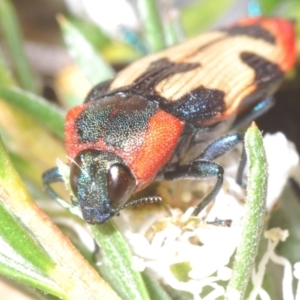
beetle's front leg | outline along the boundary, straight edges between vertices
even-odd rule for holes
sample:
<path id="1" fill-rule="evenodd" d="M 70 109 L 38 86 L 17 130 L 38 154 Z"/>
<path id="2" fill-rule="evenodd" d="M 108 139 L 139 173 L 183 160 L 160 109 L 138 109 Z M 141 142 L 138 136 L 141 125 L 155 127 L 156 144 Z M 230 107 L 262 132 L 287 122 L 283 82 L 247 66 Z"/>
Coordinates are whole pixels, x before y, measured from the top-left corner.
<path id="1" fill-rule="evenodd" d="M 193 213 L 194 216 L 198 215 L 217 195 L 222 185 L 223 181 L 223 174 L 224 172 L 223 167 L 212 161 L 213 160 L 225 154 L 237 146 L 243 139 L 242 134 L 234 133 L 223 136 L 212 143 L 205 149 L 199 157 L 192 162 L 187 165 L 180 167 L 174 171 L 165 173 L 163 177 L 167 180 L 182 179 L 199 179 L 216 178 L 217 181 L 213 189 L 202 201 L 195 209 Z M 239 169 L 238 174 L 242 174 L 243 169 L 245 165 L 245 161 L 246 160 L 242 159 Z"/>
<path id="2" fill-rule="evenodd" d="M 225 135 L 216 140 L 209 145 L 196 160 L 200 159 L 209 160 L 214 160 L 219 157 L 222 156 L 236 147 L 239 143 L 243 142 L 243 137 L 241 134 L 237 133 L 233 133 L 231 134 Z"/>
<path id="3" fill-rule="evenodd" d="M 72 201 L 72 204 L 68 202 L 63 199 L 52 189 L 50 185 L 54 183 L 60 182 L 64 182 L 64 179 L 60 172 L 59 168 L 57 167 L 53 167 L 55 168 L 50 169 L 43 173 L 42 178 L 45 190 L 52 198 L 64 208 L 71 212 L 72 213 L 80 216 L 81 218 L 81 214 L 78 211 L 78 203 Z"/>
<path id="4" fill-rule="evenodd" d="M 43 173 L 42 178 L 43 183 L 46 191 L 50 196 L 58 202 L 60 203 L 60 200 L 62 200 L 57 194 L 50 186 L 52 183 L 63 182 L 64 182 L 63 178 L 60 172 L 59 171 L 58 167 L 53 167 L 55 168 L 52 168 Z"/>
<path id="5" fill-rule="evenodd" d="M 165 180 L 186 179 L 200 179 L 217 178 L 217 181 L 213 189 L 201 202 L 194 210 L 193 215 L 196 216 L 215 198 L 219 191 L 223 183 L 223 174 L 224 172 L 223 167 L 211 161 L 203 160 L 197 160 L 185 166 L 181 167 L 175 171 L 171 172 L 166 172 L 164 176 Z"/>

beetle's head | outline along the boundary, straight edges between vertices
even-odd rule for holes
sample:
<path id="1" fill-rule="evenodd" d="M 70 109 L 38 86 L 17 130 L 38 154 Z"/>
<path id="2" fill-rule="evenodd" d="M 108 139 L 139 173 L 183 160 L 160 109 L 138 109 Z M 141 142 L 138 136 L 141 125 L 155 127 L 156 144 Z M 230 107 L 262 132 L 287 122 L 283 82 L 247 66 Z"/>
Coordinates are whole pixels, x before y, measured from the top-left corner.
<path id="1" fill-rule="evenodd" d="M 100 224 L 105 222 L 110 218 L 117 214 L 119 210 L 123 208 L 125 203 L 136 188 L 136 181 L 128 167 L 121 158 L 114 154 L 108 152 L 104 152 L 96 150 L 85 150 L 77 155 L 71 163 L 70 180 L 71 188 L 79 203 L 82 210 L 83 217 L 85 221 L 91 224 Z"/>

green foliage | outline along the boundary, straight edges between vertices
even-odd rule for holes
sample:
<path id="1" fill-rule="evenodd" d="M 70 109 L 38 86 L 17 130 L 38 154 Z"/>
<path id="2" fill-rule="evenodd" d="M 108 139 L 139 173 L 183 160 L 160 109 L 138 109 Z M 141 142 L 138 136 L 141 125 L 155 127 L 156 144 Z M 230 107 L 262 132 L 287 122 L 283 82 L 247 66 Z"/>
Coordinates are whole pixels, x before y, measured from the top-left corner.
<path id="1" fill-rule="evenodd" d="M 64 117 L 66 112 L 52 104 L 39 94 L 36 84 L 38 75 L 33 73 L 24 53 L 24 43 L 14 8 L 9 0 L 0 0 L 0 24 L 3 40 L 13 63 L 10 70 L 0 55 L 0 133 L 7 147 L 0 140 L 0 236 L 2 241 L 0 247 L 0 273 L 62 299 L 141 299 L 171 299 L 164 289 L 148 275 L 137 272 L 132 266 L 132 254 L 122 235 L 112 221 L 100 226 L 90 227 L 95 239 L 105 255 L 101 277 L 95 270 L 95 265 L 89 264 L 47 216 L 32 200 L 24 183 L 25 181 L 32 194 L 41 195 L 41 174 L 47 169 L 53 166 L 57 157 L 66 160 L 63 143 L 64 135 Z M 59 16 L 58 20 L 66 45 L 74 60 L 91 85 L 112 78 L 116 72 L 98 51 L 108 47 L 113 52 L 119 44 L 100 30 L 81 20 Z M 253 211 L 258 210 L 263 211 L 265 184 L 265 165 L 260 137 L 257 129 L 251 128 L 246 143 L 250 161 L 250 173 L 254 170 L 251 164 L 259 165 L 259 173 L 251 173 L 249 188 L 249 231 L 245 233 L 247 242 L 246 251 L 248 265 L 243 264 L 237 259 L 232 287 L 236 288 L 243 293 L 245 283 L 240 280 L 249 276 L 259 239 L 249 239 L 261 231 L 262 215 L 252 215 Z M 182 31 L 177 21 L 164 23 L 160 17 L 154 0 L 138 1 L 138 9 L 144 29 L 140 45 L 142 49 L 146 45 L 149 52 L 154 52 L 183 40 Z M 226 13 L 234 1 L 202 1 L 183 8 L 181 16 L 184 30 L 188 36 L 193 35 L 211 25 Z M 300 17 L 299 0 L 289 0 L 284 7 L 285 15 Z M 281 0 L 263 0 L 262 9 L 270 14 L 283 5 Z M 188 266 L 178 264 L 176 272 L 184 277 L 188 271 Z M 94 255 L 93 251 L 85 249 L 86 255 L 89 259 Z M 74 222 L 83 228 L 82 221 L 74 218 Z M 61 217 L 69 218 L 68 212 L 64 212 Z M 181 293 L 172 292 L 172 297 Z M 129 59 L 124 53 L 124 61 Z M 23 176 L 21 180 L 17 171 Z M 256 141 L 252 145 L 251 138 Z M 292 219 L 298 219 L 295 214 Z M 109 284 L 103 281 L 103 276 Z M 250 250 L 249 243 L 253 246 Z"/>

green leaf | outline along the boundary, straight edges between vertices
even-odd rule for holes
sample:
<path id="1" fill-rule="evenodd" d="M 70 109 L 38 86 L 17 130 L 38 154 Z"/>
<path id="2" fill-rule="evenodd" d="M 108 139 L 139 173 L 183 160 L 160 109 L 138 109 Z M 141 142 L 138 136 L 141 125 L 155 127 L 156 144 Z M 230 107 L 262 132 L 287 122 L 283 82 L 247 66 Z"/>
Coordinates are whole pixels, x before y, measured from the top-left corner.
<path id="1" fill-rule="evenodd" d="M 10 191 L 13 189 L 20 189 L 24 188 L 21 182 L 15 180 L 16 176 L 15 172 L 12 166 L 1 141 L 0 142 L 0 224 L 1 247 L 0 248 L 0 272 L 5 275 L 31 285 L 58 296 L 62 297 L 64 294 L 57 284 L 43 274 L 51 271 L 56 265 L 49 256 L 24 225 L 13 212 L 9 204 L 12 200 Z"/>
<path id="2" fill-rule="evenodd" d="M 2 194 L 0 194 L 0 216 L 1 214 L 0 223 L 0 231 L 1 237 L 27 261 L 31 263 L 35 266 L 41 270 L 46 272 L 50 269 L 54 267 L 54 263 L 50 259 L 43 249 L 37 243 L 24 227 L 19 223 L 15 219 L 13 215 L 9 214 L 9 208 L 5 204 L 5 197 L 10 197 L 7 195 L 5 195 L 5 191 L 2 191 Z M 5 169 L 0 172 L 1 181 L 5 181 L 9 179 L 6 178 Z M 1 158 L 0 165 L 3 168 L 3 161 Z"/>
<path id="3" fill-rule="evenodd" d="M 12 165 L 3 145 L 2 141 L 0 141 L 0 227 L 1 244 L 0 249 L 0 271 L 4 274 L 58 296 L 63 299 L 119 299 L 115 293 L 103 280 L 78 252 L 70 242 L 41 210 L 37 206 L 31 199 L 23 183 Z M 40 277 L 44 277 L 43 281 Z"/>
<path id="4" fill-rule="evenodd" d="M 262 135 L 254 123 L 253 123 L 246 133 L 245 138 L 245 146 L 248 162 L 248 180 L 246 206 L 245 205 L 246 212 L 242 232 L 242 239 L 236 253 L 233 269 L 233 274 L 228 287 L 228 299 L 232 299 L 235 295 L 238 297 L 234 299 L 243 299 L 248 282 L 253 268 L 264 223 L 265 210 L 267 191 L 267 164 L 265 151 L 264 149 Z"/>
<path id="5" fill-rule="evenodd" d="M 189 36 L 193 36 L 197 34 L 202 30 L 206 28 L 211 24 L 220 18 L 220 17 L 233 2 L 232 0 L 213 1 L 207 0 L 201 1 L 193 2 L 189 5 L 185 6 L 182 10 L 181 16 L 183 26 L 188 37 Z"/>
<path id="6" fill-rule="evenodd" d="M 167 300 L 171 300 L 170 296 L 167 293 L 158 282 L 149 275 L 147 273 L 143 272 L 142 275 L 143 278 L 150 295 L 151 295 L 151 299 Z"/>
<path id="7" fill-rule="evenodd" d="M 16 106 L 34 119 L 40 122 L 53 133 L 59 137 L 63 139 L 65 112 L 58 107 L 51 104 L 45 99 L 30 92 L 28 92 L 17 87 L 0 87 L 0 97 L 7 102 Z"/>
<path id="8" fill-rule="evenodd" d="M 16 72 L 21 85 L 26 90 L 33 92 L 37 89 L 35 89 L 34 79 L 25 55 L 24 51 L 24 47 L 20 30 L 17 18 L 16 13 L 10 1 L 6 0 L 0 0 L 0 23 L 5 40 L 12 60 L 15 66 Z"/>
<path id="9" fill-rule="evenodd" d="M 18 107 L 1 100 L 0 103 L 0 132 L 4 139 L 9 150 L 13 155 L 21 164 L 21 169 L 28 168 L 21 174 L 24 175 L 29 173 L 30 177 L 25 178 L 29 179 L 39 186 L 41 186 L 41 173 L 47 169 L 53 166 L 57 157 L 64 161 L 66 156 L 62 141 L 56 138 L 38 122 L 34 120 Z"/>
<path id="10" fill-rule="evenodd" d="M 164 31 L 157 6 L 157 2 L 154 0 L 140 0 L 137 2 L 137 6 L 141 23 L 143 26 L 143 31 L 145 38 L 147 44 L 150 52 L 156 52 L 165 48 L 166 46 L 164 34 Z"/>
<path id="11" fill-rule="evenodd" d="M 91 84 L 93 86 L 101 82 L 112 78 L 115 73 L 111 66 L 107 63 L 79 31 L 75 26 L 62 16 L 59 16 L 58 19 L 63 35 L 64 40 L 69 50 L 70 54 L 76 62 L 80 67 Z"/>
<path id="12" fill-rule="evenodd" d="M 91 226 L 93 236 L 108 260 L 114 275 L 114 284 L 117 288 L 117 293 L 121 296 L 123 300 L 135 300 L 141 299 L 146 300 L 150 298 L 140 273 L 132 268 L 132 254 L 124 238 L 117 228 L 112 220 L 111 220 L 104 224 Z"/>
<path id="13" fill-rule="evenodd" d="M 65 296 L 59 286 L 37 268 L 33 265 L 23 260 L 22 256 L 14 255 L 14 250 L 1 242 L 0 259 L 0 272 L 1 274 L 18 281 L 24 283 L 48 293 L 50 293 L 59 297 L 63 297 Z M 2 236 L 2 232 L 0 232 L 0 236 Z M 7 255 L 4 254 L 8 251 Z M 16 248 L 20 250 L 20 247 Z M 32 247 L 26 247 L 29 249 Z M 34 250 L 36 248 L 31 248 Z"/>
<path id="14" fill-rule="evenodd" d="M 51 104 L 43 98 L 21 89 L 16 87 L 10 87 L 0 86 L 0 98 L 6 101 L 10 104 L 14 105 L 29 115 L 34 119 L 40 122 L 44 126 L 57 136 L 62 139 L 64 138 L 64 122 L 65 114 L 62 110 L 55 106 Z"/>
<path id="15" fill-rule="evenodd" d="M 110 38 L 101 30 L 101 28 L 94 23 L 90 22 L 87 22 L 86 19 L 79 18 L 74 16 L 69 17 L 69 22 L 97 49 L 102 49 L 104 48 L 112 42 Z"/>
<path id="16" fill-rule="evenodd" d="M 185 37 L 184 36 L 183 29 L 181 23 L 177 17 L 165 22 L 164 25 L 164 31 L 165 35 L 166 43 L 169 47 L 177 44 L 184 41 Z"/>
<path id="17" fill-rule="evenodd" d="M 259 3 L 259 4 L 264 15 L 269 14 L 269 15 L 273 13 L 274 13 L 274 11 L 278 5 L 282 4 L 282 0 L 260 0 Z M 285 0 L 285 3 L 290 2 Z"/>
<path id="18" fill-rule="evenodd" d="M 0 58 L 0 86 L 4 85 L 9 86 L 15 84 L 15 83 L 12 77 L 11 73 L 7 67 L 2 59 L 1 55 Z"/>

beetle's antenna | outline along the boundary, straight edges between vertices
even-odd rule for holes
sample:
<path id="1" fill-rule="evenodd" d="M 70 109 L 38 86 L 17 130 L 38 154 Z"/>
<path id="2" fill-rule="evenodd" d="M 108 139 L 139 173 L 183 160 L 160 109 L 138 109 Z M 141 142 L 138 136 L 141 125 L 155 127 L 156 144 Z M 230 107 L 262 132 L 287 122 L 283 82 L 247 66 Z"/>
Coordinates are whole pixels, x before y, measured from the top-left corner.
<path id="1" fill-rule="evenodd" d="M 147 204 L 158 203 L 162 201 L 162 198 L 157 196 L 152 196 L 154 197 L 148 197 L 142 198 L 135 200 L 132 201 L 120 207 L 116 210 L 117 212 L 125 208 L 130 207 L 136 206 L 138 205 Z"/>

